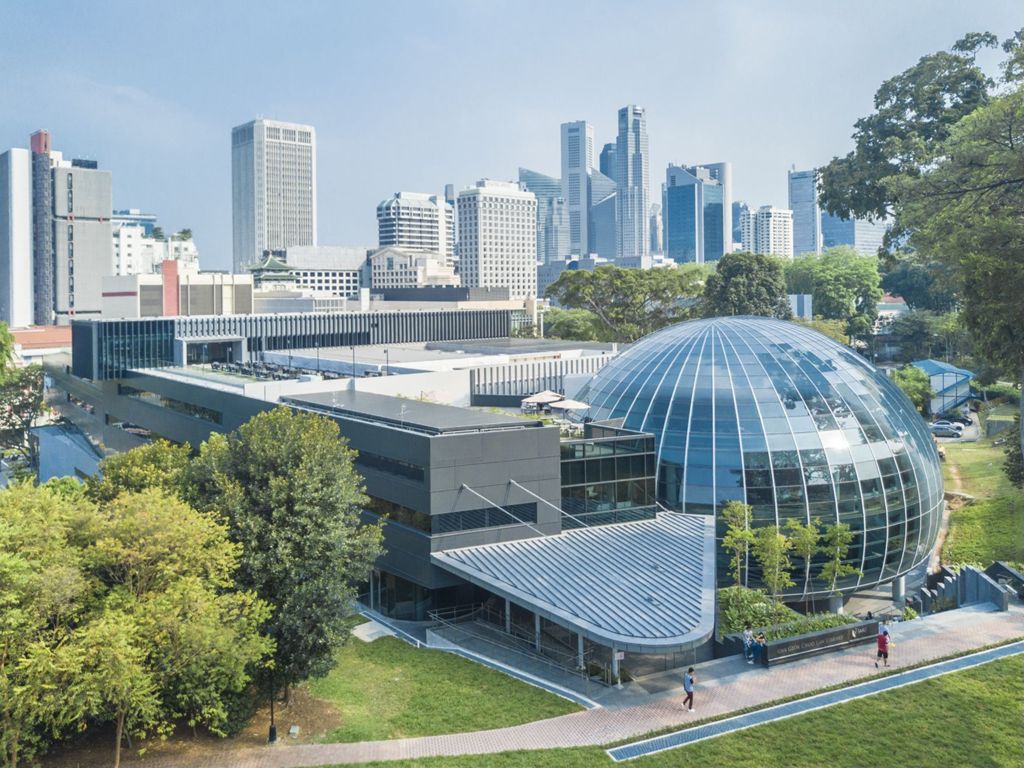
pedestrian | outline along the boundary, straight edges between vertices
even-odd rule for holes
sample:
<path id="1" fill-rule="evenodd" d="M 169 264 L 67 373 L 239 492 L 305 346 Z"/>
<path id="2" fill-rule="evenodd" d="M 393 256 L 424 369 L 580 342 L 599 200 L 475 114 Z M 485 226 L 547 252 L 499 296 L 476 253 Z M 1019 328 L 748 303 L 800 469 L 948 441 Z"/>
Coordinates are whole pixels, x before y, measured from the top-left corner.
<path id="1" fill-rule="evenodd" d="M 694 668 L 690 666 L 688 670 L 684 675 L 683 682 L 683 687 L 686 694 L 682 707 L 687 708 L 691 712 L 695 711 L 693 706 L 694 698 L 694 687 L 695 683 Z"/>
<path id="2" fill-rule="evenodd" d="M 747 624 L 742 634 L 743 650 L 745 660 L 749 664 L 753 664 L 753 650 L 754 636 L 750 624 Z"/>
<path id="3" fill-rule="evenodd" d="M 883 628 L 877 637 L 877 653 L 874 667 L 879 668 L 878 660 L 882 660 L 884 668 L 888 666 L 888 662 L 890 646 L 890 638 L 888 630 Z"/>
<path id="4" fill-rule="evenodd" d="M 767 643 L 767 639 L 763 633 L 759 633 L 754 640 L 753 645 L 753 660 L 759 664 L 763 663 L 764 657 L 764 653 Z"/>

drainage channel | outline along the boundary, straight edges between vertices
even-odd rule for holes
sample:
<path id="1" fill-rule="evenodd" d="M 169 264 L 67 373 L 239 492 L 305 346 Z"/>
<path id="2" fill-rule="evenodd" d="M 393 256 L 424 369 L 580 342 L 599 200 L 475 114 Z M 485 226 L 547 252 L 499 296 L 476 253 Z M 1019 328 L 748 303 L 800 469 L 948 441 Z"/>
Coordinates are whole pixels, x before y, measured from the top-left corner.
<path id="1" fill-rule="evenodd" d="M 974 667 L 1000 659 L 1024 653 L 1024 640 L 991 649 L 936 663 L 793 701 L 683 730 L 608 749 L 607 754 L 616 762 L 626 761 L 672 749 L 831 706 Z"/>

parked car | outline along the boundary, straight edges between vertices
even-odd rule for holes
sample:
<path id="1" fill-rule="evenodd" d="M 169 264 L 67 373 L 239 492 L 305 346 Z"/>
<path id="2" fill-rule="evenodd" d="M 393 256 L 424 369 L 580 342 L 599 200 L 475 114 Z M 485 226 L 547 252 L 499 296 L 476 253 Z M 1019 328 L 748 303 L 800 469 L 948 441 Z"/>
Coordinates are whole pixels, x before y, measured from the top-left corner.
<path id="1" fill-rule="evenodd" d="M 962 433 L 964 426 L 958 422 L 954 422 L 947 420 L 939 420 L 932 422 L 932 426 L 938 426 L 949 427 L 955 430 L 959 433 Z"/>
<path id="2" fill-rule="evenodd" d="M 958 413 L 943 413 L 936 416 L 936 420 L 943 420 L 961 424 L 965 426 L 969 426 L 973 423 L 969 416 Z"/>
<path id="3" fill-rule="evenodd" d="M 958 438 L 962 436 L 962 431 L 955 429 L 951 425 L 931 424 L 929 428 L 932 435 L 938 437 L 943 437 Z"/>

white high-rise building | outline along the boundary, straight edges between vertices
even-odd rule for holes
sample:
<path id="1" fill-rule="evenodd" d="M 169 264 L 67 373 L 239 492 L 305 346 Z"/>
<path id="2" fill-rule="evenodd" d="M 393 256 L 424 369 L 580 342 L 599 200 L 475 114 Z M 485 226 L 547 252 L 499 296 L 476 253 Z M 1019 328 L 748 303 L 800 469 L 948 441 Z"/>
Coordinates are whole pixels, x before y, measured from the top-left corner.
<path id="1" fill-rule="evenodd" d="M 292 246 L 317 245 L 316 140 L 313 126 L 259 119 L 232 129 L 233 269 L 238 273 L 261 261 L 264 251 L 282 251 Z"/>
<path id="2" fill-rule="evenodd" d="M 455 230 L 454 209 L 442 196 L 409 192 L 399 192 L 381 202 L 377 207 L 379 247 L 395 246 L 408 250 L 443 255 L 449 265 L 454 264 L 455 258 L 454 250 Z"/>
<path id="3" fill-rule="evenodd" d="M 616 261 L 624 265 L 641 265 L 648 255 L 650 242 L 649 235 L 649 149 L 644 108 L 629 104 L 618 111 L 618 131 L 615 155 L 617 196 L 616 208 L 617 242 Z"/>
<path id="4" fill-rule="evenodd" d="M 0 154 L 0 319 L 10 327 L 29 326 L 33 321 L 33 299 L 32 166 L 31 153 L 25 149 L 16 148 Z"/>
<path id="5" fill-rule="evenodd" d="M 770 206 L 762 206 L 755 211 L 744 209 L 741 215 L 742 245 L 744 251 L 773 255 L 785 258 L 793 258 L 793 211 L 786 209 L 781 209 Z"/>
<path id="6" fill-rule="evenodd" d="M 524 191 L 518 184 L 484 179 L 459 193 L 457 201 L 461 283 L 468 287 L 509 287 L 510 298 L 519 299 L 536 296 L 537 286 L 536 219 L 536 197 L 532 192 Z"/>
<path id="7" fill-rule="evenodd" d="M 185 238 L 178 234 L 171 235 L 168 239 L 158 239 L 146 234 L 146 226 L 138 224 L 124 224 L 113 228 L 114 274 L 123 276 L 141 274 L 157 274 L 161 272 L 161 264 L 167 260 L 173 260 L 178 262 L 179 273 L 195 273 L 199 271 L 199 258 L 197 249 L 191 237 Z"/>
<path id="8" fill-rule="evenodd" d="M 575 121 L 561 124 L 561 173 L 562 195 L 567 207 L 569 223 L 569 245 L 571 254 L 578 255 L 587 253 L 589 237 L 588 177 L 594 162 L 594 134 L 592 126 L 585 121 Z"/>
<path id="9" fill-rule="evenodd" d="M 795 256 L 810 253 L 820 253 L 822 249 L 822 234 L 821 213 L 817 193 L 817 169 L 798 171 L 794 169 L 788 172 L 788 204 L 793 213 L 793 247 Z"/>

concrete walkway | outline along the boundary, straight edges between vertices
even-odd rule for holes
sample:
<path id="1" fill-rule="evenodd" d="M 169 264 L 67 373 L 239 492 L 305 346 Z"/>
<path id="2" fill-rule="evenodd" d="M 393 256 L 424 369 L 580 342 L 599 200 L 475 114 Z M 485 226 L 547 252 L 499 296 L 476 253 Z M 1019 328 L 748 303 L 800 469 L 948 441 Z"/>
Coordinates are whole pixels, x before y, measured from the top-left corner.
<path id="1" fill-rule="evenodd" d="M 697 665 L 696 713 L 683 711 L 678 687 L 648 695 L 646 703 L 630 707 L 603 707 L 513 727 L 468 733 L 372 742 L 280 746 L 215 753 L 206 758 L 192 757 L 187 762 L 170 756 L 126 762 L 132 768 L 211 768 L 228 764 L 242 768 L 291 768 L 469 754 L 486 754 L 519 750 L 597 746 L 642 736 L 653 731 L 670 728 L 869 676 L 875 673 L 873 644 L 765 669 L 744 664 L 738 657 Z M 1015 603 L 1007 613 L 998 613 L 988 604 L 939 614 L 894 626 L 892 634 L 895 643 L 890 662 L 895 667 L 912 665 L 1024 636 L 1024 609 Z"/>

